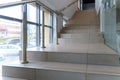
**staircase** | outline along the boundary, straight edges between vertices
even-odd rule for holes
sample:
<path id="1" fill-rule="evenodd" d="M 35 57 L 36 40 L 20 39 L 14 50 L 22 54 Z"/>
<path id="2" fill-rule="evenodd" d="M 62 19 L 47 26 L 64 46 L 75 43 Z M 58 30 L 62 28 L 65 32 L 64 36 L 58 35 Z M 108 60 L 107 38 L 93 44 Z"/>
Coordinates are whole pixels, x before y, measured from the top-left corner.
<path id="1" fill-rule="evenodd" d="M 75 14 L 70 21 L 66 25 L 61 32 L 61 35 L 59 39 L 59 45 L 51 45 L 48 47 L 44 49 L 37 49 L 29 50 L 28 53 L 28 60 L 31 62 L 28 64 L 21 64 L 18 62 L 17 61 L 13 63 L 9 64 L 4 64 L 3 67 L 3 76 L 7 77 L 24 78 L 22 79 L 33 80 L 120 80 L 120 74 L 119 59 L 119 55 L 104 44 L 104 42 L 101 32 L 100 34 L 99 23 L 98 18 L 94 10 L 86 10 L 81 12 L 79 11 L 75 13 Z"/>

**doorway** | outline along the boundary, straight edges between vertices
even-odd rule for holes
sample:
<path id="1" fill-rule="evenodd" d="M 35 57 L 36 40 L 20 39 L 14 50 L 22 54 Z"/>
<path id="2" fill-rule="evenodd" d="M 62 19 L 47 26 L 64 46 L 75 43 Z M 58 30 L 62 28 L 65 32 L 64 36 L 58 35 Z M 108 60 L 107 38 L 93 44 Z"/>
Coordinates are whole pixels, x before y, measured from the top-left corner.
<path id="1" fill-rule="evenodd" d="M 90 10 L 95 9 L 95 0 L 83 0 L 83 10 Z"/>

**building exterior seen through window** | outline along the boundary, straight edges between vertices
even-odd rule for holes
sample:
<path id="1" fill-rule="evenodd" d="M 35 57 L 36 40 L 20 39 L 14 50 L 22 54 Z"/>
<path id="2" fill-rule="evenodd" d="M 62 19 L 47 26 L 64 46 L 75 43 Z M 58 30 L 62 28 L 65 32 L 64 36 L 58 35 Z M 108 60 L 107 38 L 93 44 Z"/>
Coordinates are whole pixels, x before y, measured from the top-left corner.
<path id="1" fill-rule="evenodd" d="M 22 48 L 22 21 L 23 9 L 23 4 L 18 4 L 20 5 L 15 5 L 3 8 L 0 8 L 0 53 L 0 64 L 5 63 L 9 63 L 10 61 L 14 61 L 19 60 L 19 56 L 20 54 L 19 52 Z M 41 24 L 42 13 L 41 6 L 38 4 L 34 2 L 30 3 L 25 3 L 27 6 L 27 20 L 27 50 L 32 49 L 38 47 L 40 47 L 41 41 Z M 45 9 L 44 12 L 44 30 L 45 37 L 44 37 L 45 42 L 45 46 L 49 45 L 49 44 L 54 41 L 51 41 L 53 37 L 53 13 Z M 0 2 L 1 4 L 6 3 L 17 1 L 21 1 L 19 0 L 0 0 Z"/>

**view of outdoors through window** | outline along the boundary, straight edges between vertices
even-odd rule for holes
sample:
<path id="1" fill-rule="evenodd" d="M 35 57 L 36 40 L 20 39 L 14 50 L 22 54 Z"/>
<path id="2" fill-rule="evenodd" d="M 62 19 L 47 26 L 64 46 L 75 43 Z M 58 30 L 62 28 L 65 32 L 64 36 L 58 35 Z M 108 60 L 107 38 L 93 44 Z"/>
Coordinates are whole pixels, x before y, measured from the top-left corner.
<path id="1" fill-rule="evenodd" d="M 10 63 L 14 61 L 18 61 L 21 53 L 20 52 L 22 49 L 22 37 L 23 39 L 22 32 L 23 32 L 22 27 L 23 27 L 22 24 L 23 20 L 22 16 L 24 11 L 23 10 L 23 4 L 18 4 L 20 5 L 9 6 L 4 8 L 0 8 L 0 71 L 2 70 L 1 65 L 4 63 Z M 27 22 L 26 21 L 27 27 L 26 25 L 27 29 L 27 50 L 32 49 L 36 47 L 40 47 L 41 39 L 41 23 L 42 17 L 40 16 L 43 16 L 42 14 L 42 10 L 40 9 L 40 5 L 39 5 L 34 2 L 30 2 L 32 3 L 24 3 L 27 4 L 26 18 Z M 44 9 L 44 30 L 45 46 L 49 45 L 52 41 L 53 39 L 53 13 L 45 9 Z M 0 0 L 0 3 L 7 3 L 8 0 Z M 19 0 L 12 0 L 15 1 L 21 1 Z M 1 71 L 0 73 L 1 75 Z"/>
<path id="2" fill-rule="evenodd" d="M 20 5 L 16 6 L 15 6 L 3 8 L 0 9 L 0 68 L 2 64 L 5 63 L 10 63 L 11 61 L 15 61 L 19 59 L 19 52 L 21 49 L 20 42 L 21 44 L 21 22 L 13 20 L 14 19 L 12 18 L 21 20 L 22 18 L 22 6 Z M 8 1 L 6 0 L 0 0 L 1 4 L 3 3 L 7 3 L 11 1 L 11 0 Z M 21 1 L 19 0 L 12 0 L 13 1 Z"/>
<path id="3" fill-rule="evenodd" d="M 13 61 L 18 61 L 19 59 L 19 54 L 20 54 L 19 52 L 22 48 L 22 39 L 21 41 L 22 37 L 22 5 L 19 5 L 15 6 L 3 8 L 0 9 L 0 71 L 3 71 L 1 69 L 2 66 L 1 66 L 4 62 L 5 64 L 7 63 L 11 63 Z M 28 49 L 32 48 L 36 46 L 36 26 L 37 25 L 33 24 L 28 23 L 27 26 L 27 47 Z M 27 16 L 28 14 L 28 20 L 29 22 L 33 22 L 36 23 L 36 13 L 35 9 L 36 10 L 35 6 L 31 5 L 28 4 L 27 6 L 28 10 Z M 0 73 L 1 75 L 1 72 Z"/>
<path id="4" fill-rule="evenodd" d="M 0 65 L 2 65 L 4 63 L 9 63 L 10 61 L 14 61 L 19 59 L 19 51 L 21 48 L 19 44 L 20 44 L 21 40 L 21 23 L 13 21 L 6 20 L 2 19 L 0 19 Z"/>

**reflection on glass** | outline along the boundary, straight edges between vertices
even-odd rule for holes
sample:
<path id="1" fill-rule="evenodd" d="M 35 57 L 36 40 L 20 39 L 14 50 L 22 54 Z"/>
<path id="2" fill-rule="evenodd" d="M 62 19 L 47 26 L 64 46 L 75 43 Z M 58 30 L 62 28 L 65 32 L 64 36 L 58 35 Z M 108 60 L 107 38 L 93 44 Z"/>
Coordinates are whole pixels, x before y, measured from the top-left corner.
<path id="1" fill-rule="evenodd" d="M 27 5 L 27 20 L 31 22 L 36 22 L 36 4 L 34 3 L 30 3 L 28 4 Z"/>
<path id="2" fill-rule="evenodd" d="M 4 62 L 4 63 L 17 60 L 20 58 L 18 58 L 19 56 L 19 50 L 21 50 L 21 46 L 20 48 L 19 44 L 21 41 L 21 23 L 13 21 L 2 19 L 0 19 L 0 53 L 1 51 L 0 56 L 0 62 Z"/>
<path id="3" fill-rule="evenodd" d="M 22 0 L 0 0 L 0 4 L 8 3 L 13 2 L 20 1 Z"/>
<path id="4" fill-rule="evenodd" d="M 103 12 L 103 13 L 105 16 L 103 18 L 105 22 L 104 23 L 104 33 L 105 43 L 110 47 L 116 51 L 117 51 L 117 40 L 116 27 L 116 8 L 115 7 L 111 7 L 114 5 L 109 3 L 113 3 L 111 1 L 113 0 L 110 0 L 106 3 L 110 5 L 108 6 L 112 6 L 110 7 L 106 7 Z"/>
<path id="5" fill-rule="evenodd" d="M 49 27 L 45 27 L 45 34 L 44 32 L 45 36 L 45 46 L 49 45 L 50 43 L 50 28 Z"/>
<path id="6" fill-rule="evenodd" d="M 45 20 L 44 18 L 45 21 L 44 22 L 46 23 L 44 24 L 50 26 L 50 12 L 46 10 L 44 12 L 44 16 Z"/>
<path id="7" fill-rule="evenodd" d="M 33 25 L 28 24 L 27 31 L 27 48 L 29 49 L 35 47 L 36 47 L 36 27 L 37 26 Z"/>

